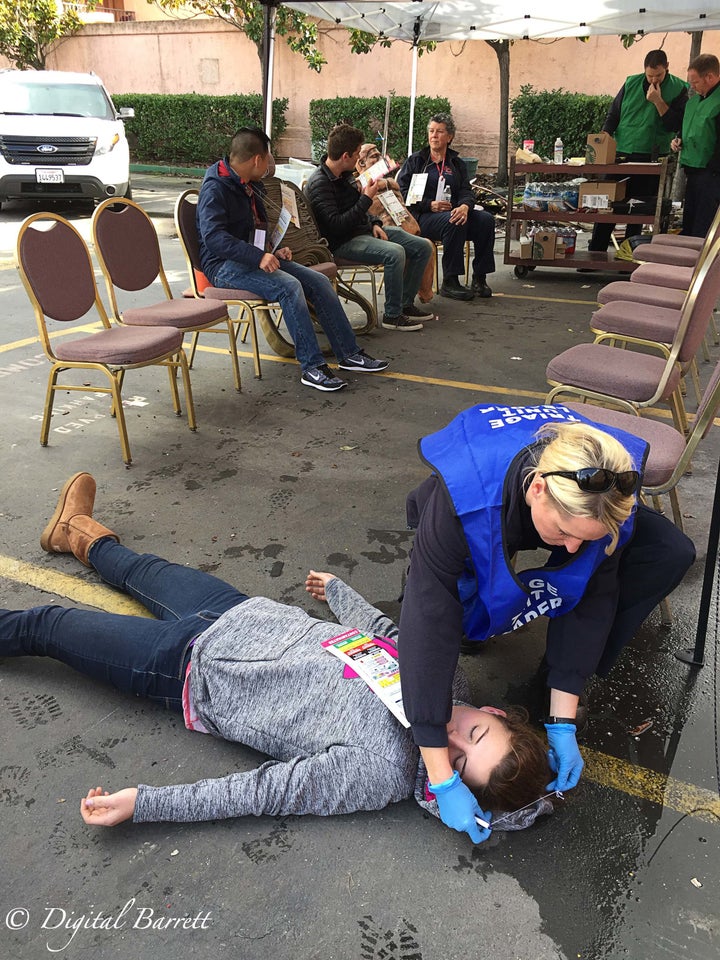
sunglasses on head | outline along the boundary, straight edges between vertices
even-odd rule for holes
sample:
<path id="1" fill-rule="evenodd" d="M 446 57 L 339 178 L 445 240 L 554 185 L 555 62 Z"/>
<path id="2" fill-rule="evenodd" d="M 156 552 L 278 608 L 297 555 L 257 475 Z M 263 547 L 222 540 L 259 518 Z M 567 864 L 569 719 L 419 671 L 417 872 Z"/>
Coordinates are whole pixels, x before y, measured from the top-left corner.
<path id="1" fill-rule="evenodd" d="M 596 493 L 604 493 L 615 487 L 622 495 L 628 496 L 636 492 L 641 475 L 635 470 L 616 472 L 607 469 L 589 467 L 571 471 L 551 471 L 540 474 L 544 478 L 550 476 L 559 476 L 573 480 L 581 490 Z"/>

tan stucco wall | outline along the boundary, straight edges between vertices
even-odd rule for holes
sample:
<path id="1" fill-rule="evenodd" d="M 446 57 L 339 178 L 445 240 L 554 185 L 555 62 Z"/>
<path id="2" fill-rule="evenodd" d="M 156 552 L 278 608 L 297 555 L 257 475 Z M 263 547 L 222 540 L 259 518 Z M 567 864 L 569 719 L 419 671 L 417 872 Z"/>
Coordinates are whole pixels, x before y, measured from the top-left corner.
<path id="1" fill-rule="evenodd" d="M 91 25 L 56 48 L 48 67 L 98 72 L 111 93 L 143 92 L 219 94 L 260 91 L 261 79 L 260 63 L 253 44 L 233 28 L 212 20 L 163 21 Z M 320 74 L 312 73 L 279 37 L 276 47 L 274 95 L 289 98 L 288 130 L 275 149 L 277 156 L 310 156 L 308 106 L 311 99 L 347 95 L 381 95 L 392 89 L 397 95 L 410 95 L 411 52 L 404 43 L 362 57 L 350 54 L 343 31 L 331 28 L 321 36 L 319 45 L 328 62 Z M 662 45 L 668 54 L 672 71 L 684 77 L 690 49 L 690 36 L 684 32 L 666 35 L 650 35 L 626 51 L 616 37 L 600 37 L 583 44 L 573 39 L 550 42 L 516 42 L 511 50 L 511 97 L 518 93 L 522 84 L 532 83 L 536 88 L 615 94 L 628 74 L 641 71 L 645 52 Z M 418 94 L 448 96 L 459 129 L 456 144 L 464 154 L 480 157 L 480 167 L 495 168 L 497 161 L 499 95 L 498 68 L 495 53 L 485 42 L 447 42 L 419 59 Z M 713 33 L 704 36 L 703 52 L 720 52 Z"/>

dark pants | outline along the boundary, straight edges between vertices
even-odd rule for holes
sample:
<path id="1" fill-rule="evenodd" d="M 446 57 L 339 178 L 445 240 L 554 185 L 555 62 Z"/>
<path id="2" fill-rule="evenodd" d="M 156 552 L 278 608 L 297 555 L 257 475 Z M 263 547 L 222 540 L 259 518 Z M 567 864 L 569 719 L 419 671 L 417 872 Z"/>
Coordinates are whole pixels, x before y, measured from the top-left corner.
<path id="1" fill-rule="evenodd" d="M 658 176 L 640 175 L 629 176 L 626 186 L 625 197 L 629 199 L 645 198 L 657 194 L 659 181 Z M 617 224 L 611 223 L 596 223 L 593 228 L 591 239 L 587 248 L 592 251 L 606 251 L 611 241 L 611 235 Z M 650 162 L 650 154 L 630 154 L 623 156 L 623 162 Z M 625 238 L 640 235 L 643 228 L 643 224 L 626 224 Z M 612 180 L 623 180 L 622 174 L 613 176 Z"/>
<path id="2" fill-rule="evenodd" d="M 683 224 L 681 234 L 686 236 L 705 237 L 708 232 L 715 215 L 720 204 L 720 173 L 713 173 L 706 169 L 685 168 L 687 179 L 684 203 Z"/>
<path id="3" fill-rule="evenodd" d="M 624 550 L 619 565 L 619 597 L 615 617 L 596 672 L 599 676 L 606 676 L 614 665 L 622 650 L 632 639 L 640 626 L 658 604 L 678 586 L 696 557 L 693 542 L 667 518 L 649 507 L 639 505 L 634 537 Z M 549 620 L 548 639 L 550 637 L 554 621 Z"/>
<path id="4" fill-rule="evenodd" d="M 465 224 L 451 224 L 449 211 L 422 214 L 419 218 L 422 236 L 431 240 L 443 242 L 442 268 L 444 277 L 464 275 L 465 265 L 465 242 L 469 239 L 473 244 L 472 276 L 483 276 L 495 271 L 494 252 L 493 252 L 495 232 L 494 217 L 485 211 L 479 211 L 472 209 Z"/>
<path id="5" fill-rule="evenodd" d="M 192 642 L 223 613 L 247 599 L 246 595 L 209 574 L 169 562 L 150 554 L 139 555 L 111 539 L 105 538 L 91 546 L 88 559 L 104 581 L 140 601 L 157 619 L 92 611 L 49 605 L 22 611 L 0 610 L 0 656 L 47 656 L 56 659 L 93 678 L 107 682 L 120 691 L 148 698 L 174 710 L 182 711 L 182 690 Z"/>

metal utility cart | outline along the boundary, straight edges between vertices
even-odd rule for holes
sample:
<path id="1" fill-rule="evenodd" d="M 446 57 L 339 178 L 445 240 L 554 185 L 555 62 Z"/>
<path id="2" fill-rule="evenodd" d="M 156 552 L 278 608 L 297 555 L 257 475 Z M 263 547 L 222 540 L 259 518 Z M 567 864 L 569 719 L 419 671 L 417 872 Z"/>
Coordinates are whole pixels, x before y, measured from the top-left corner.
<path id="1" fill-rule="evenodd" d="M 668 228 L 663 221 L 663 200 L 669 192 L 671 182 L 670 171 L 674 169 L 675 157 L 666 157 L 654 163 L 590 164 L 579 165 L 546 163 L 516 164 L 514 156 L 510 164 L 508 203 L 508 223 L 505 237 L 504 264 L 514 266 L 515 276 L 523 278 L 538 266 L 572 268 L 591 268 L 624 273 L 633 271 L 637 263 L 614 259 L 614 250 L 603 252 L 583 250 L 555 260 L 533 261 L 511 254 L 512 223 L 532 221 L 536 223 L 603 223 L 652 224 L 654 233 Z M 545 212 L 526 210 L 514 204 L 514 189 L 517 178 L 524 178 L 527 183 L 530 174 L 547 174 L 569 179 L 581 177 L 591 180 L 601 179 L 610 174 L 624 176 L 641 175 L 658 176 L 657 204 L 653 214 L 634 214 L 611 211 L 607 212 L 585 211 Z"/>

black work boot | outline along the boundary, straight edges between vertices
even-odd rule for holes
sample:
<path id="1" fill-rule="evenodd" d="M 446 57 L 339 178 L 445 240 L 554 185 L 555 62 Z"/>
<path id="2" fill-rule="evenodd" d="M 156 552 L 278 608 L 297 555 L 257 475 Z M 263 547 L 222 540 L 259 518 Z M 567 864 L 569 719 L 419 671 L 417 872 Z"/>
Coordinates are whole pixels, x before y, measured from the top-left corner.
<path id="1" fill-rule="evenodd" d="M 474 295 L 471 289 L 459 283 L 458 276 L 446 276 L 443 280 L 440 292 L 441 296 L 462 301 L 469 301 L 473 299 Z"/>

